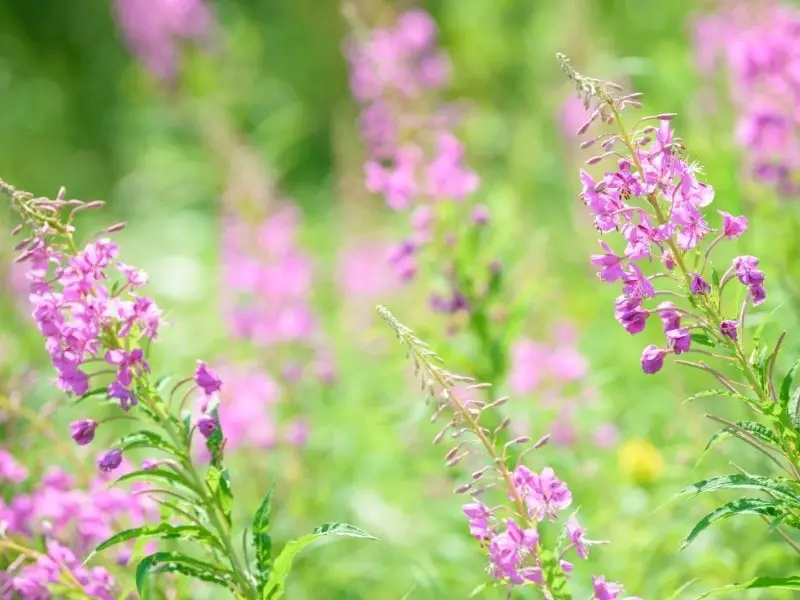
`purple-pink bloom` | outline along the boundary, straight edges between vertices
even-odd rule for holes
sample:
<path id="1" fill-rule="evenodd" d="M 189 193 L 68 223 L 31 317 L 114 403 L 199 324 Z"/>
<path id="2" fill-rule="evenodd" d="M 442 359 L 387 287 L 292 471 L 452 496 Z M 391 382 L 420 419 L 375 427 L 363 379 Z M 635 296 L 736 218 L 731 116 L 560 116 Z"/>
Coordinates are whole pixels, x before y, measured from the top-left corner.
<path id="1" fill-rule="evenodd" d="M 679 328 L 681 320 L 680 315 L 674 308 L 673 302 L 665 301 L 657 306 L 658 311 L 663 324 L 663 328 L 665 333 L 670 330 Z"/>
<path id="2" fill-rule="evenodd" d="M 79 445 L 87 445 L 94 439 L 95 431 L 98 425 L 98 422 L 92 419 L 84 419 L 82 420 L 72 422 L 69 426 L 72 439 Z"/>
<path id="3" fill-rule="evenodd" d="M 567 522 L 567 531 L 571 541 L 581 559 L 588 559 L 589 553 L 589 545 L 585 538 L 585 530 L 580 525 L 576 517 L 574 516 L 570 516 Z"/>
<path id="4" fill-rule="evenodd" d="M 690 348 L 691 344 L 691 337 L 689 331 L 683 327 L 666 332 L 666 336 L 668 341 L 668 345 L 673 351 L 677 355 L 687 352 Z"/>
<path id="5" fill-rule="evenodd" d="M 725 336 L 733 340 L 733 341 L 737 341 L 738 336 L 737 331 L 738 323 L 734 320 L 723 320 L 720 324 L 720 332 Z"/>
<path id="6" fill-rule="evenodd" d="M 592 600 L 616 600 L 623 590 L 623 587 L 617 583 L 607 582 L 603 576 L 593 576 L 593 581 L 594 595 Z"/>
<path id="7" fill-rule="evenodd" d="M 206 414 L 200 416 L 197 420 L 197 427 L 201 434 L 206 438 L 210 438 L 213 433 L 218 429 L 218 423 L 216 419 L 210 415 L 204 415 Z"/>
<path id="8" fill-rule="evenodd" d="M 759 264 L 759 259 L 753 256 L 739 256 L 733 260 L 733 266 L 736 271 L 737 276 L 742 283 L 749 286 L 762 284 L 765 278 L 763 273 L 757 268 Z"/>
<path id="9" fill-rule="evenodd" d="M 743 215 L 736 217 L 724 211 L 719 210 L 719 214 L 723 217 L 723 234 L 726 238 L 731 239 L 737 238 L 747 231 L 748 227 L 748 219 Z"/>
<path id="10" fill-rule="evenodd" d="M 765 288 L 761 285 L 757 284 L 749 286 L 750 295 L 754 305 L 758 305 L 762 303 L 766 300 L 766 293 Z"/>
<path id="11" fill-rule="evenodd" d="M 489 555 L 493 568 L 493 574 L 496 579 L 507 578 L 516 585 L 522 584 L 525 580 L 534 581 L 537 577 L 538 573 L 519 568 L 523 565 L 526 556 L 535 551 L 539 536 L 535 529 L 522 530 L 513 519 L 507 519 L 507 529 L 494 537 L 489 545 Z"/>
<path id="12" fill-rule="evenodd" d="M 650 313 L 641 306 L 641 299 L 636 296 L 621 296 L 616 299 L 614 317 L 625 329 L 629 334 L 637 334 L 643 331 Z"/>
<path id="13" fill-rule="evenodd" d="M 210 395 L 220 390 L 222 386 L 222 382 L 215 372 L 209 368 L 205 362 L 198 360 L 198 365 L 194 374 L 194 380 L 197 386 L 201 388 L 206 395 Z"/>
<path id="14" fill-rule="evenodd" d="M 572 495 L 567 485 L 556 476 L 552 468 L 546 466 L 540 474 L 534 473 L 521 464 L 514 472 L 513 481 L 519 492 L 523 497 L 531 517 L 535 517 L 540 521 L 546 518 L 554 521 L 558 511 L 566 508 L 572 503 Z"/>
<path id="15" fill-rule="evenodd" d="M 623 279 L 624 285 L 623 290 L 626 295 L 633 297 L 641 298 L 654 297 L 655 291 L 652 283 L 642 272 L 638 265 L 630 263 L 624 272 Z"/>
<path id="16" fill-rule="evenodd" d="M 492 532 L 488 521 L 493 517 L 493 513 L 484 504 L 477 500 L 473 502 L 466 504 L 461 508 L 469 520 L 469 524 L 470 534 L 478 540 L 489 540 L 492 536 Z"/>
<path id="17" fill-rule="evenodd" d="M 605 253 L 591 256 L 591 263 L 602 268 L 597 276 L 603 281 L 612 282 L 623 279 L 626 276 L 622 269 L 622 260 L 610 247 L 606 242 L 599 241 Z"/>
<path id="18" fill-rule="evenodd" d="M 24 481 L 28 478 L 29 472 L 27 468 L 18 462 L 11 453 L 0 448 L 0 481 L 12 483 L 20 483 Z"/>
<path id="19" fill-rule="evenodd" d="M 470 217 L 473 222 L 477 225 L 484 225 L 488 223 L 490 219 L 490 212 L 487 206 L 480 204 L 476 204 L 472 209 L 470 213 Z"/>
<path id="20" fill-rule="evenodd" d="M 103 453 L 98 459 L 97 463 L 100 470 L 104 472 L 109 472 L 119 467 L 122 462 L 122 452 L 118 449 L 115 448 Z"/>
<path id="21" fill-rule="evenodd" d="M 641 367 L 645 374 L 655 374 L 663 367 L 664 359 L 666 355 L 666 351 L 654 345 L 648 345 L 643 351 L 641 359 Z"/>
<path id="22" fill-rule="evenodd" d="M 690 291 L 692 295 L 704 295 L 708 294 L 711 290 L 711 286 L 698 273 L 693 273 L 690 284 Z"/>
<path id="23" fill-rule="evenodd" d="M 126 42 L 134 54 L 153 75 L 161 79 L 170 80 L 176 75 L 180 53 L 181 44 L 187 41 L 195 42 L 201 41 L 208 36 L 212 22 L 207 6 L 200 0 L 153 0 L 145 4 L 138 0 L 115 0 L 115 9 L 117 20 Z"/>

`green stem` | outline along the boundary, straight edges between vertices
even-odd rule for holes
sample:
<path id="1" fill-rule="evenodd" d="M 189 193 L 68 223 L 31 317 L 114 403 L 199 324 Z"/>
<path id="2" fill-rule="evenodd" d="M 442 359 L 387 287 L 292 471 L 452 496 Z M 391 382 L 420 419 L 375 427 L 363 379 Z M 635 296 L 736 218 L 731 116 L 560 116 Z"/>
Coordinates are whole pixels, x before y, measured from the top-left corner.
<path id="1" fill-rule="evenodd" d="M 250 600 L 258 600 L 258 593 L 252 582 L 247 569 L 243 564 L 231 540 L 231 531 L 222 514 L 222 509 L 213 496 L 208 493 L 208 489 L 189 457 L 189 451 L 188 447 L 184 456 L 179 457 L 191 484 L 193 485 L 206 509 L 209 519 L 225 549 L 226 554 L 237 580 L 242 596 Z M 162 425 L 177 447 L 186 446 L 186 436 L 183 435 L 180 427 L 176 428 L 173 418 L 164 410 L 162 401 L 158 398 L 156 402 L 160 403 L 162 410 L 157 413 L 161 417 Z"/>

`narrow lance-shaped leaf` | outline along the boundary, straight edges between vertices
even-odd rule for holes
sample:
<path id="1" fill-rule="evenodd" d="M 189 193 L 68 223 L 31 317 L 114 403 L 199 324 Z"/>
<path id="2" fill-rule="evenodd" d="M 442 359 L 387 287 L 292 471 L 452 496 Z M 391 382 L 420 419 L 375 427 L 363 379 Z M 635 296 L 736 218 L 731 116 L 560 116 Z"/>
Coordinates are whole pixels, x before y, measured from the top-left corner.
<path id="1" fill-rule="evenodd" d="M 691 340 L 694 342 L 707 347 L 716 347 L 716 341 L 708 334 L 704 332 L 696 332 L 690 334 Z"/>
<path id="2" fill-rule="evenodd" d="M 787 410 L 793 427 L 796 431 L 800 429 L 800 386 L 791 397 L 788 404 Z"/>
<path id="3" fill-rule="evenodd" d="M 234 581 L 234 574 L 230 571 L 208 563 L 174 552 L 157 552 L 143 558 L 137 567 L 135 579 L 138 593 L 142 595 L 147 575 L 169 572 L 178 572 L 191 577 L 225 587 L 231 590 L 235 590 Z"/>
<path id="4" fill-rule="evenodd" d="M 779 396 L 780 402 L 782 406 L 787 406 L 790 399 L 791 388 L 798 369 L 800 366 L 800 359 L 798 359 L 784 378 L 781 385 Z"/>
<path id="5" fill-rule="evenodd" d="M 118 448 L 122 451 L 130 450 L 140 448 L 150 448 L 164 451 L 173 455 L 180 455 L 181 453 L 169 442 L 160 435 L 152 431 L 147 430 L 144 430 L 123 436 L 117 440 L 112 446 Z"/>
<path id="6" fill-rule="evenodd" d="M 685 548 L 694 541 L 699 534 L 712 524 L 723 519 L 742 514 L 759 515 L 770 517 L 778 517 L 785 513 L 780 503 L 773 500 L 765 500 L 754 498 L 743 498 L 728 503 L 719 507 L 701 519 L 696 525 L 681 545 L 681 549 Z"/>
<path id="7" fill-rule="evenodd" d="M 271 562 L 272 539 L 269 533 L 272 496 L 273 490 L 271 489 L 264 497 L 254 516 L 252 523 L 253 535 L 253 542 L 255 547 L 257 568 L 260 578 L 265 579 Z"/>
<path id="8" fill-rule="evenodd" d="M 113 546 L 133 539 L 148 538 L 157 538 L 166 540 L 173 539 L 185 539 L 203 542 L 221 550 L 225 549 L 217 537 L 207 530 L 195 525 L 181 525 L 175 526 L 164 522 L 158 525 L 144 526 L 125 530 L 114 535 L 97 546 L 86 559 L 83 564 L 88 563 L 95 554 Z"/>
<path id="9" fill-rule="evenodd" d="M 789 504 L 800 507 L 800 496 L 797 489 L 791 485 L 788 480 L 781 481 L 762 476 L 742 473 L 737 473 L 716 477 L 695 483 L 681 490 L 677 495 L 694 495 L 726 489 L 753 489 L 765 492 L 783 500 Z"/>
<path id="10" fill-rule="evenodd" d="M 705 390 L 697 393 L 684 400 L 684 403 L 688 403 L 698 399 L 706 397 L 723 396 L 746 400 L 748 400 L 744 396 L 730 392 L 729 390 L 721 389 L 713 389 L 711 390 Z"/>
<path id="11" fill-rule="evenodd" d="M 720 442 L 729 437 L 737 434 L 743 436 L 750 436 L 770 447 L 780 447 L 780 441 L 771 429 L 757 422 L 747 421 L 739 421 L 733 426 L 726 427 L 716 432 L 709 441 L 703 453 L 697 462 L 698 465 L 709 451 Z"/>
<path id="12" fill-rule="evenodd" d="M 117 485 L 132 480 L 141 480 L 162 483 L 166 482 L 180 485 L 188 489 L 192 489 L 190 483 L 183 477 L 177 473 L 171 470 L 154 468 L 156 469 L 144 469 L 131 472 L 121 476 L 114 481 L 111 485 Z"/>
<path id="13" fill-rule="evenodd" d="M 340 523 L 329 523 L 315 529 L 312 533 L 287 543 L 279 555 L 275 558 L 271 572 L 262 592 L 262 600 L 277 600 L 283 596 L 285 581 L 291 570 L 295 557 L 309 544 L 322 537 L 329 536 L 350 537 L 368 539 L 375 539 L 373 536 L 351 525 Z"/>
<path id="14" fill-rule="evenodd" d="M 790 590 L 800 590 L 800 576 L 791 576 L 787 577 L 756 577 L 748 582 L 729 585 L 709 591 L 700 596 L 697 600 L 702 600 L 708 597 L 725 594 L 735 591 L 739 591 L 751 589 L 764 589 L 768 588 Z"/>

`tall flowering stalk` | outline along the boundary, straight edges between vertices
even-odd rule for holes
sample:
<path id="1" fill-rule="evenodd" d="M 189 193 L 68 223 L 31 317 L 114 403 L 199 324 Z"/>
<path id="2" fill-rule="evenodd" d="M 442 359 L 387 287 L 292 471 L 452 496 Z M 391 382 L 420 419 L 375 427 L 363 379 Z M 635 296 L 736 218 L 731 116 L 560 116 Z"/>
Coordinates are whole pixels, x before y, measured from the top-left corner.
<path id="1" fill-rule="evenodd" d="M 145 4 L 137 0 L 115 0 L 114 5 L 114 13 L 126 43 L 145 68 L 155 77 L 164 81 L 169 81 L 175 78 L 178 72 L 181 52 L 181 44 L 202 42 L 208 39 L 213 27 L 213 17 L 204 0 L 153 0 Z"/>
<path id="2" fill-rule="evenodd" d="M 719 417 L 711 417 L 726 426 L 711 440 L 709 447 L 725 437 L 734 436 L 766 455 L 788 474 L 773 478 L 742 472 L 701 481 L 683 490 L 692 495 L 724 489 L 761 490 L 767 498 L 745 498 L 728 502 L 702 518 L 683 543 L 685 547 L 712 523 L 739 514 L 757 514 L 769 521 L 795 551 L 800 548 L 778 525 L 800 528 L 800 391 L 792 388 L 798 361 L 779 385 L 774 382 L 777 357 L 784 335 L 770 348 L 756 332 L 749 349 L 744 335 L 748 309 L 765 301 L 765 277 L 755 256 L 737 256 L 721 274 L 713 265 L 712 255 L 714 248 L 747 232 L 748 220 L 719 211 L 719 228 L 713 229 L 704 210 L 714 199 L 714 188 L 698 180 L 699 166 L 685 159 L 685 148 L 670 126 L 673 114 L 640 117 L 629 129 L 622 120 L 623 110 L 640 107 L 639 94 L 618 95 L 618 85 L 580 75 L 563 54 L 557 57 L 592 114 L 579 131 L 582 136 L 597 119 L 617 128 L 584 141 L 583 148 L 599 144 L 604 152 L 586 161 L 590 166 L 615 159 L 615 166 L 598 180 L 582 170 L 582 196 L 600 233 L 619 233 L 621 252 L 601 240 L 602 252 L 590 259 L 600 270 L 597 276 L 606 283 L 621 283 L 623 294 L 616 299 L 614 317 L 631 335 L 641 333 L 652 315 L 664 330 L 664 344 L 646 346 L 641 357 L 641 368 L 650 375 L 660 371 L 667 356 L 682 357 L 674 362 L 706 371 L 723 387 L 697 394 L 692 398 L 719 395 L 737 398 L 763 417 L 761 421 L 732 421 Z M 769 585 L 799 587 L 796 578 L 776 579 Z M 766 586 L 763 577 L 727 590 Z M 737 307 L 730 298 L 737 286 L 744 299 Z M 643 269 L 659 265 L 661 271 L 647 276 Z M 658 304 L 659 297 L 670 299 Z"/>
<path id="3" fill-rule="evenodd" d="M 471 500 L 463 506 L 471 534 L 488 554 L 488 571 L 495 583 L 510 588 L 528 586 L 540 589 L 547 599 L 564 600 L 572 598 L 567 580 L 574 566 L 565 559 L 572 549 L 580 559 L 588 559 L 591 545 L 602 543 L 587 538 L 574 513 L 566 518 L 555 548 L 544 547 L 538 530 L 540 526 L 561 520 L 572 503 L 572 495 L 567 485 L 548 466 L 536 473 L 509 454 L 513 446 L 526 448 L 522 455 L 547 443 L 547 436 L 533 444 L 529 437 L 517 437 L 506 443 L 498 441 L 498 433 L 510 424 L 507 418 L 495 429 L 487 428 L 482 418 L 487 410 L 506 403 L 507 397 L 488 402 L 468 398 L 462 393 L 489 387 L 471 378 L 451 373 L 441 366 L 442 359 L 383 307 L 378 307 L 378 313 L 392 328 L 412 359 L 423 389 L 434 406 L 434 420 L 445 424 L 433 440 L 435 445 L 447 439 L 457 440 L 446 456 L 446 467 L 452 467 L 472 461 L 478 462 L 468 481 L 456 488 L 455 493 L 469 496 Z M 593 600 L 613 600 L 620 597 L 623 586 L 608 581 L 602 576 L 593 576 Z M 498 504 L 482 502 L 489 495 L 495 496 Z"/>
<path id="4" fill-rule="evenodd" d="M 410 233 L 389 251 L 388 261 L 401 280 L 408 282 L 420 278 L 429 289 L 429 308 L 446 318 L 449 331 L 467 330 L 475 337 L 481 350 L 476 370 L 482 378 L 499 383 L 507 368 L 507 361 L 494 318 L 504 293 L 502 264 L 485 251 L 491 232 L 491 214 L 488 207 L 475 200 L 481 179 L 466 163 L 466 148 L 455 132 L 461 110 L 454 104 L 443 100 L 442 96 L 450 81 L 450 59 L 438 44 L 437 24 L 425 10 L 416 7 L 403 12 L 388 26 L 371 28 L 362 23 L 352 5 L 346 4 L 346 13 L 352 25 L 353 35 L 344 49 L 350 66 L 350 82 L 353 95 L 361 107 L 360 126 L 368 157 L 364 165 L 365 185 L 370 192 L 382 196 L 392 210 L 408 213 Z"/>
<path id="5" fill-rule="evenodd" d="M 738 0 L 714 3 L 711 11 L 698 14 L 692 23 L 697 67 L 703 76 L 709 77 L 721 71 L 725 74 L 729 97 L 735 111 L 735 139 L 743 151 L 748 176 L 771 187 L 782 197 L 796 196 L 800 190 L 798 175 L 800 168 L 800 116 L 796 110 L 800 97 L 800 54 L 796 51 L 800 38 L 800 10 L 791 3 L 769 0 L 757 3 Z"/>
<path id="6" fill-rule="evenodd" d="M 267 494 L 251 522 L 254 561 L 250 564 L 246 542 L 241 555 L 233 541 L 232 522 L 233 491 L 230 473 L 222 462 L 225 440 L 220 423 L 217 395 L 224 383 L 206 363 L 199 361 L 194 373 L 171 386 L 169 378 L 153 379 L 148 358 L 149 345 L 157 339 L 162 314 L 153 301 L 140 293 L 148 279 L 145 273 L 115 260 L 120 249 L 106 237 L 80 245 L 75 237 L 74 219 L 81 211 L 100 207 L 102 203 L 66 199 L 63 187 L 55 199 L 39 198 L 0 181 L 0 189 L 23 220 L 13 233 L 27 232 L 27 237 L 17 244 L 18 262 L 28 264 L 33 314 L 58 375 L 57 385 L 84 407 L 92 402 L 115 404 L 138 421 L 137 430 L 116 440 L 97 460 L 98 469 L 107 473 L 118 469 L 127 453 L 141 448 L 156 454 L 140 469 L 119 477 L 115 482 L 144 481 L 150 485 L 143 491 L 164 509 L 162 522 L 118 532 L 95 548 L 96 552 L 133 539 L 182 540 L 199 545 L 203 560 L 179 551 L 156 551 L 141 560 L 136 571 L 136 586 L 141 594 L 148 575 L 174 571 L 227 588 L 239 598 L 280 598 L 294 556 L 306 545 L 322 535 L 370 537 L 355 527 L 338 523 L 328 524 L 289 544 L 274 559 L 269 529 L 271 494 Z M 78 445 L 90 445 L 99 429 L 98 421 L 88 417 L 70 424 L 71 436 Z M 204 438 L 211 460 L 207 468 L 200 468 L 192 461 L 191 444 L 197 434 Z M 199 416 L 183 406 L 196 389 L 208 397 Z M 104 230 L 107 235 L 122 228 L 120 223 Z"/>

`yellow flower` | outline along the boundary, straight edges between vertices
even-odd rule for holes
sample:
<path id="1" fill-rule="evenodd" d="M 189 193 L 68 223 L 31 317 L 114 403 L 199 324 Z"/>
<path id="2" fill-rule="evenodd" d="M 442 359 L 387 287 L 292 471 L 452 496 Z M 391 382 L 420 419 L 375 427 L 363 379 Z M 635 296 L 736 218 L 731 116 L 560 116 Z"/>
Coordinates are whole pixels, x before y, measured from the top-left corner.
<path id="1" fill-rule="evenodd" d="M 658 449 L 648 439 L 632 439 L 621 444 L 618 450 L 618 465 L 623 474 L 634 482 L 640 485 L 649 485 L 659 479 L 663 474 L 665 467 L 665 461 Z"/>

